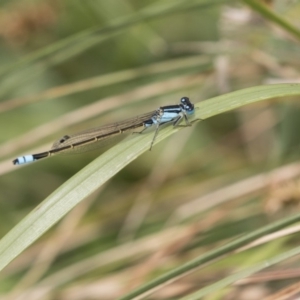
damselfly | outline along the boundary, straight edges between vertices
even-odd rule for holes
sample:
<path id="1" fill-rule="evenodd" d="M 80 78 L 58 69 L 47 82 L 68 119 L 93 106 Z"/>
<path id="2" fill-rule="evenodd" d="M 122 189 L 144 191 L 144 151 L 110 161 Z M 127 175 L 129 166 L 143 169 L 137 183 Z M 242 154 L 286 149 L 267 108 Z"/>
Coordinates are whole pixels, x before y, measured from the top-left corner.
<path id="1" fill-rule="evenodd" d="M 46 158 L 52 155 L 62 153 L 75 153 L 83 150 L 92 144 L 98 143 L 126 132 L 135 130 L 141 127 L 142 129 L 139 133 L 143 132 L 147 129 L 153 126 L 155 127 L 155 131 L 150 147 L 151 150 L 158 133 L 161 126 L 168 123 L 173 124 L 174 127 L 178 126 L 183 119 L 185 122 L 185 126 L 190 126 L 191 124 L 188 119 L 188 115 L 193 115 L 195 110 L 193 105 L 190 101 L 188 97 L 182 97 L 178 105 L 163 106 L 154 111 L 141 115 L 119 122 L 114 123 L 91 129 L 71 135 L 66 135 L 55 142 L 50 150 L 45 152 L 17 157 L 12 163 L 16 165 L 29 163 L 41 159 Z"/>

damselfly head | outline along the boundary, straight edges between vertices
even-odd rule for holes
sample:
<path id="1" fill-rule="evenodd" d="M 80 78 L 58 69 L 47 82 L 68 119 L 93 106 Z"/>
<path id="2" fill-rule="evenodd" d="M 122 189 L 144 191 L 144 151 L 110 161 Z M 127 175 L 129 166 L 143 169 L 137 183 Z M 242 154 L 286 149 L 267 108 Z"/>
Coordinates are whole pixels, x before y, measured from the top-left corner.
<path id="1" fill-rule="evenodd" d="M 182 97 L 180 101 L 183 107 L 188 114 L 190 114 L 194 113 L 194 106 L 190 101 L 188 97 Z"/>

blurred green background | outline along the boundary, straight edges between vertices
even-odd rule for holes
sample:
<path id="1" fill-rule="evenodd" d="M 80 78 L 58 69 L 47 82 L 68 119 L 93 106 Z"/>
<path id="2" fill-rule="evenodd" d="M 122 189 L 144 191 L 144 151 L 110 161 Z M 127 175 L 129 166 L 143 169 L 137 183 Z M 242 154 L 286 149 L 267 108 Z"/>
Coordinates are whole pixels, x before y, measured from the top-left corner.
<path id="1" fill-rule="evenodd" d="M 21 167 L 13 166 L 11 160 L 18 156 L 47 150 L 55 140 L 64 135 L 144 113 L 163 105 L 176 104 L 183 95 L 197 102 L 228 92 L 258 85 L 291 82 L 299 82 L 299 39 L 247 5 L 253 1 L 116 1 L 94 0 L 24 1 L 0 1 L 0 125 L 1 129 L 0 232 L 2 237 L 52 192 L 101 153 L 102 149 L 77 155 L 60 155 Z M 300 138 L 298 127 L 300 117 L 299 100 L 295 97 L 264 102 L 214 117 L 180 131 L 131 163 L 103 187 L 79 205 L 58 224 L 23 253 L 0 274 L 0 293 L 4 299 L 115 299 L 135 287 L 231 239 L 289 215 L 299 207 L 299 173 L 285 173 L 290 168 L 298 168 Z M 163 288 L 152 295 L 150 299 L 176 299 L 222 278 L 241 268 L 297 245 L 297 238 L 293 234 L 223 260 Z M 245 282 L 211 294 L 207 299 L 256 299 L 270 294 L 295 282 L 300 273 L 299 261 L 289 261 Z M 294 26 L 299 27 L 300 1 L 274 1 L 259 1 Z"/>

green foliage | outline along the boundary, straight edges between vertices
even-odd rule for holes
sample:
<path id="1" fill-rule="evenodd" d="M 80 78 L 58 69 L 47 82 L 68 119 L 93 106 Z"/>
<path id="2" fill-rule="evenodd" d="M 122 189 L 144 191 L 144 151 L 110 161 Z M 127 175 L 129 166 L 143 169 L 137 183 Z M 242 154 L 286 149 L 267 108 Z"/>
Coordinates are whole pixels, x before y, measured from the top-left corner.
<path id="1" fill-rule="evenodd" d="M 299 31 L 296 26 L 300 10 L 300 4 L 284 4 L 277 0 L 268 6 L 259 1 L 184 0 L 142 1 L 60 1 L 2 1 L 0 28 L 1 45 L 0 50 L 0 124 L 2 129 L 0 151 L 1 161 L 0 242 L 0 292 L 2 298 L 13 299 L 133 299 L 137 297 L 197 299 L 201 297 L 243 299 L 243 291 L 252 290 L 261 297 L 278 292 L 274 285 L 253 278 L 238 287 L 232 284 L 258 272 L 267 272 L 271 283 L 273 270 L 284 287 L 289 287 L 293 280 L 286 280 L 286 273 L 296 267 L 294 257 L 299 254 L 297 239 L 290 235 L 298 231 L 299 179 L 298 97 L 300 93 L 298 47 Z M 152 151 L 148 151 L 153 135 L 149 133 L 127 138 L 106 151 L 100 150 L 72 156 L 59 155 L 22 167 L 12 166 L 12 159 L 22 154 L 46 151 L 59 136 L 127 118 L 169 104 L 176 104 L 182 96 L 189 96 L 197 107 L 195 119 L 202 119 L 189 128 L 173 128 L 169 126 L 161 130 Z"/>

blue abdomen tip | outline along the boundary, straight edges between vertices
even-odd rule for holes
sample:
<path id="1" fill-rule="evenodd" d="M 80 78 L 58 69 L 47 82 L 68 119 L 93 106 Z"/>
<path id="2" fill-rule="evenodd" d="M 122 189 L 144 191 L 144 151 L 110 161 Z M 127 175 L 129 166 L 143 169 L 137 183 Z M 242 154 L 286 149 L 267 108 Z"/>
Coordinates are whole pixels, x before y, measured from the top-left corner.
<path id="1" fill-rule="evenodd" d="M 19 157 L 12 162 L 16 165 L 29 163 L 34 161 L 35 160 L 33 156 L 34 155 L 27 155 Z"/>

